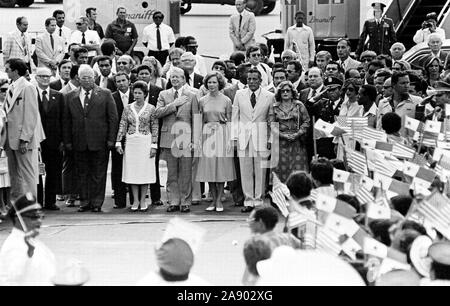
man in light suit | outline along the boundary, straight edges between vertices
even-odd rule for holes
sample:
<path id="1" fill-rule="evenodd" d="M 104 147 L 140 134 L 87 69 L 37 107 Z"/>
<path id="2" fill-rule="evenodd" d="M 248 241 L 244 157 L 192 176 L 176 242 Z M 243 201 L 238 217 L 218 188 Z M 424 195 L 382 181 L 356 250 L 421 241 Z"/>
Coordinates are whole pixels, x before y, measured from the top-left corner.
<path id="1" fill-rule="evenodd" d="M 248 89 L 238 91 L 234 100 L 233 108 L 232 131 L 232 138 L 237 146 L 240 163 L 242 186 L 245 197 L 243 213 L 251 212 L 255 207 L 263 205 L 263 197 L 265 194 L 265 183 L 266 169 L 264 166 L 264 162 L 270 154 L 271 147 L 270 132 L 270 126 L 273 120 L 273 106 L 275 99 L 273 94 L 261 88 L 261 84 L 262 78 L 259 70 L 253 68 L 249 70 L 247 80 Z"/>
<path id="2" fill-rule="evenodd" d="M 160 148 L 162 149 L 162 159 L 166 160 L 168 169 L 167 188 L 169 195 L 170 205 L 167 210 L 169 212 L 174 212 L 179 210 L 184 213 L 190 212 L 190 208 L 192 196 L 192 150 L 194 146 L 194 120 L 199 113 L 198 101 L 194 93 L 186 85 L 185 73 L 181 68 L 174 67 L 171 74 L 171 78 L 172 88 L 161 92 L 158 99 L 156 111 L 156 117 L 162 121 Z"/>
<path id="3" fill-rule="evenodd" d="M 36 53 L 38 60 L 38 67 L 49 67 L 54 73 L 58 68 L 58 64 L 64 59 L 65 53 L 65 46 L 64 39 L 56 35 L 55 32 L 57 26 L 55 18 L 51 17 L 45 21 L 46 32 L 38 36 L 36 40 Z"/>
<path id="4" fill-rule="evenodd" d="M 238 13 L 231 16 L 229 26 L 229 34 L 234 46 L 235 51 L 245 51 L 247 47 L 256 43 L 254 37 L 256 29 L 256 23 L 254 14 L 245 10 L 247 0 L 236 0 L 235 4 Z"/>
<path id="5" fill-rule="evenodd" d="M 28 28 L 28 22 L 27 18 L 23 17 L 17 17 L 16 22 L 17 29 L 9 34 L 5 42 L 3 49 L 3 55 L 4 63 L 6 63 L 9 59 L 16 58 L 23 60 L 27 65 L 30 72 L 36 68 L 32 60 L 32 56 L 31 51 L 32 47 L 31 40 L 27 32 Z"/>
<path id="6" fill-rule="evenodd" d="M 352 69 L 357 69 L 361 64 L 360 62 L 355 60 L 350 57 L 351 49 L 351 45 L 350 41 L 346 38 L 341 38 L 338 43 L 337 48 L 337 52 L 339 59 L 338 63 L 341 65 L 342 69 L 346 72 Z"/>
<path id="7" fill-rule="evenodd" d="M 14 201 L 24 194 L 30 192 L 37 197 L 38 174 L 39 176 L 38 163 L 38 149 L 42 140 L 45 138 L 39 114 L 37 94 L 36 88 L 23 77 L 27 74 L 28 67 L 22 59 L 9 59 L 5 65 L 5 70 L 12 82 L 7 92 L 4 106 L 7 117 L 7 140 L 5 145 L 5 149 L 7 154 L 11 181 L 11 201 Z"/>
<path id="8" fill-rule="evenodd" d="M 63 131 L 63 137 L 66 150 L 74 152 L 74 158 L 79 180 L 80 190 L 80 205 L 79 212 L 85 212 L 89 210 L 96 213 L 100 213 L 105 197 L 105 193 L 107 172 L 109 149 L 113 148 L 115 144 L 115 139 L 118 128 L 118 117 L 115 103 L 111 93 L 109 90 L 102 89 L 95 85 L 94 80 L 95 75 L 93 69 L 88 65 L 81 65 L 79 69 L 80 88 L 69 92 L 65 99 L 66 103 L 64 112 Z"/>

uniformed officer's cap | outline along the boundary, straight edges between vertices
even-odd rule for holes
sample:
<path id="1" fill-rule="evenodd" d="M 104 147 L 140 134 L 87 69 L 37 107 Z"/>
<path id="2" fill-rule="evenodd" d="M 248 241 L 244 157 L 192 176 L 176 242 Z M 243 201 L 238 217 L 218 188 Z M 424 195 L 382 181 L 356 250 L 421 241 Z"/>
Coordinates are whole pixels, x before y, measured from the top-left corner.
<path id="1" fill-rule="evenodd" d="M 15 208 L 16 209 L 12 208 L 12 214 L 16 216 L 17 213 L 21 215 L 27 213 L 27 214 L 32 213 L 38 211 L 40 211 L 42 208 L 40 204 L 38 204 L 36 198 L 30 193 L 28 193 L 16 200 L 15 205 L 14 204 Z"/>
<path id="2" fill-rule="evenodd" d="M 442 265 L 449 266 L 450 266 L 450 243 L 448 242 L 439 242 L 434 244 L 429 248 L 429 249 L 428 253 L 431 259 L 435 262 Z"/>
<path id="3" fill-rule="evenodd" d="M 327 77 L 324 81 L 324 85 L 328 87 L 335 87 L 337 86 L 342 87 L 343 85 L 343 81 L 338 78 L 337 78 L 333 76 L 329 76 L 331 77 Z"/>
<path id="4" fill-rule="evenodd" d="M 379 2 L 374 2 L 373 4 L 372 2 L 372 7 L 377 10 L 384 10 L 384 9 L 386 6 L 386 4 Z"/>

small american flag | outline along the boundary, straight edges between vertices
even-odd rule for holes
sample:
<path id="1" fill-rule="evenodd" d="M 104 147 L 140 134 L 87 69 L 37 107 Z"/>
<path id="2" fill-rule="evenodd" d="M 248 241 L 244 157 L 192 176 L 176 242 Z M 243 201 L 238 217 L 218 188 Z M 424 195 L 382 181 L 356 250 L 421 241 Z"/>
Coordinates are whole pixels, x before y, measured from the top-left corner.
<path id="1" fill-rule="evenodd" d="M 286 217 L 289 215 L 287 198 L 289 198 L 290 194 L 289 190 L 286 185 L 281 182 L 278 177 L 274 172 L 273 174 L 273 192 L 269 193 L 272 199 L 272 200 L 277 206 L 280 210 L 284 217 Z"/>
<path id="2" fill-rule="evenodd" d="M 356 196 L 359 201 L 361 205 L 364 205 L 371 202 L 375 200 L 373 195 L 370 190 L 366 189 L 364 186 L 360 186 L 357 193 L 356 192 Z"/>
<path id="3" fill-rule="evenodd" d="M 421 214 L 425 219 L 427 221 L 437 230 L 448 239 L 450 239 L 450 205 L 445 202 L 438 205 L 434 205 L 427 201 L 425 201 L 417 206 L 417 212 Z"/>
<path id="4" fill-rule="evenodd" d="M 360 134 L 355 136 L 358 140 L 363 141 L 371 140 L 372 141 L 378 141 L 385 142 L 387 139 L 387 134 L 383 131 L 376 130 L 368 127 L 365 127 Z"/>
<path id="5" fill-rule="evenodd" d="M 397 165 L 393 162 L 389 160 L 385 158 L 375 160 L 375 172 L 377 172 L 385 176 L 389 177 L 393 177 L 397 171 Z"/>
<path id="6" fill-rule="evenodd" d="M 348 152 L 348 163 L 354 172 L 363 175 L 368 175 L 367 163 L 365 155 L 359 152 L 349 149 Z"/>
<path id="7" fill-rule="evenodd" d="M 413 149 L 405 145 L 397 143 L 395 143 L 393 149 L 392 154 L 398 158 L 403 159 L 410 159 L 414 158 L 415 152 L 417 152 Z"/>
<path id="8" fill-rule="evenodd" d="M 339 116 L 341 117 L 337 117 L 337 124 L 348 133 L 353 133 L 358 134 L 360 135 L 364 129 L 364 128 L 368 127 L 368 118 L 366 117 L 351 117 Z"/>

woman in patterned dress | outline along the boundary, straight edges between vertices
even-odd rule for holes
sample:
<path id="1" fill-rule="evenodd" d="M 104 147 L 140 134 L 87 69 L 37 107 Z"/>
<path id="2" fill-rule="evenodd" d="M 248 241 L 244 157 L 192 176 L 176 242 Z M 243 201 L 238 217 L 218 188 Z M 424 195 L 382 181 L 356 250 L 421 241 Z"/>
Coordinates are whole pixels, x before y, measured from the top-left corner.
<path id="1" fill-rule="evenodd" d="M 275 98 L 277 102 L 274 105 L 274 122 L 272 129 L 274 136 L 274 142 L 272 146 L 272 156 L 271 160 L 273 170 L 283 183 L 284 183 L 293 171 L 308 171 L 308 158 L 306 148 L 306 136 L 310 123 L 310 118 L 305 106 L 298 99 L 298 94 L 291 82 L 285 81 L 278 86 Z"/>
<path id="2" fill-rule="evenodd" d="M 124 109 L 119 128 L 116 145 L 116 149 L 120 155 L 124 153 L 122 182 L 131 185 L 134 201 L 131 210 L 136 211 L 140 208 L 141 211 L 148 211 L 148 206 L 145 201 L 148 185 L 156 182 L 156 169 L 155 160 L 157 149 L 159 125 L 155 115 L 155 107 L 148 103 L 145 103 L 148 93 L 148 85 L 142 81 L 136 81 L 133 86 L 133 91 L 135 102 L 129 105 Z M 124 136 L 126 141 L 124 150 L 121 144 Z M 139 190 L 141 196 L 139 199 Z"/>

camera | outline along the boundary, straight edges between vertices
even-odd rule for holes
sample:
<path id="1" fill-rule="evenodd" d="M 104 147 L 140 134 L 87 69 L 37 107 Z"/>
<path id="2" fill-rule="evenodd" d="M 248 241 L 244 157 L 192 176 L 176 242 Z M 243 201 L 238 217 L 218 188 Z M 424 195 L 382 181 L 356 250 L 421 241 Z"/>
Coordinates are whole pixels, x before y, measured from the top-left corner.
<path id="1" fill-rule="evenodd" d="M 432 28 L 433 27 L 433 23 L 429 22 L 425 22 L 424 26 L 427 28 Z"/>

